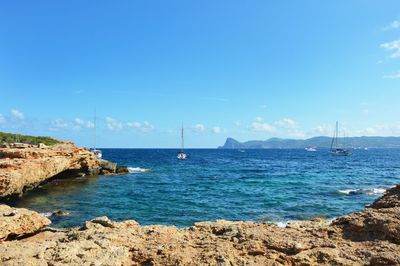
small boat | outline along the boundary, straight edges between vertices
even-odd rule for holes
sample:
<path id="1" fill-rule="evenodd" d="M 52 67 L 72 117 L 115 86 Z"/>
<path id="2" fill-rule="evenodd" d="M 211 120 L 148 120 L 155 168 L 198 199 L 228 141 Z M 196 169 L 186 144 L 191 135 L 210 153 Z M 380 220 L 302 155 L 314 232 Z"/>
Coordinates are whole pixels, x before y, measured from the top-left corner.
<path id="1" fill-rule="evenodd" d="M 97 149 L 91 149 L 90 151 L 95 154 L 95 156 L 99 159 L 103 158 L 102 157 L 102 151 Z"/>
<path id="2" fill-rule="evenodd" d="M 184 151 L 184 129 L 182 124 L 181 133 L 181 150 L 182 151 L 178 152 L 177 157 L 178 159 L 183 160 L 187 159 L 187 155 Z"/>
<path id="3" fill-rule="evenodd" d="M 304 149 L 308 152 L 315 152 L 318 150 L 314 147 L 307 147 Z"/>
<path id="4" fill-rule="evenodd" d="M 338 122 L 336 122 L 336 125 L 333 137 L 332 139 L 330 153 L 334 155 L 341 156 L 347 156 L 351 154 L 351 152 L 350 150 L 345 148 L 341 148 L 338 142 L 338 137 L 339 133 L 338 126 Z"/>
<path id="5" fill-rule="evenodd" d="M 95 109 L 94 122 L 94 147 L 91 149 L 89 150 L 93 153 L 94 153 L 97 158 L 100 159 L 102 158 L 102 151 L 98 149 L 96 149 L 96 111 Z"/>

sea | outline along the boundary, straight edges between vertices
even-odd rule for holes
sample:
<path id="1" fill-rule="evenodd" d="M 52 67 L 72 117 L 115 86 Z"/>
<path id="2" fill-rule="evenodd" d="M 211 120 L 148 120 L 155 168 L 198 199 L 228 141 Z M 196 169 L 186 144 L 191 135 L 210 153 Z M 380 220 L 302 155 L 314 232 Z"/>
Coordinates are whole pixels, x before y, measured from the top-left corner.
<path id="1" fill-rule="evenodd" d="M 18 200 L 11 203 L 12 206 L 27 208 L 37 211 L 49 217 L 55 227 L 81 226 L 85 221 L 101 216 L 106 216 L 115 221 L 134 220 L 143 225 L 157 224 L 187 227 L 198 221 L 210 221 L 218 219 L 268 222 L 283 225 L 290 220 L 305 220 L 319 217 L 330 219 L 361 210 L 380 196 L 389 188 L 400 182 L 400 149 L 385 149 L 353 150 L 350 156 L 333 156 L 326 150 L 308 152 L 302 149 L 225 150 L 221 149 L 187 149 L 188 160 L 178 160 L 176 156 L 178 150 L 170 149 L 103 149 L 103 158 L 129 167 L 130 174 L 111 176 L 90 176 L 53 181 L 26 193 Z M 63 216 L 52 216 L 51 212 L 62 210 L 70 214 Z"/>

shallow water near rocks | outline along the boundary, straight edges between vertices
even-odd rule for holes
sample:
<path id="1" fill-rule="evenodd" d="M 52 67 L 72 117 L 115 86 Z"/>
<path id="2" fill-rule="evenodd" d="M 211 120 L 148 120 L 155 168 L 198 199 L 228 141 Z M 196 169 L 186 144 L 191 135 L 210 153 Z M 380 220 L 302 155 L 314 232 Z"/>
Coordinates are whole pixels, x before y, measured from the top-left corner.
<path id="1" fill-rule="evenodd" d="M 153 224 L 175 225 L 179 227 L 190 226 L 193 222 L 218 219 L 280 222 L 318 217 L 332 218 L 362 209 L 383 194 L 384 190 L 400 182 L 400 150 L 386 149 L 354 150 L 352 155 L 347 157 L 336 157 L 329 154 L 327 150 L 309 152 L 300 149 L 284 150 L 228 150 L 206 149 L 187 150 L 188 159 L 182 162 L 176 158 L 177 150 L 167 149 L 103 149 L 103 158 L 130 167 L 131 174 L 116 176 L 87 177 L 54 181 L 27 193 L 11 205 L 31 209 L 48 215 L 53 211 L 61 209 L 69 212 L 68 216 L 51 217 L 54 227 L 80 226 L 85 221 L 102 215 L 118 221 L 132 219 L 144 225 Z"/>

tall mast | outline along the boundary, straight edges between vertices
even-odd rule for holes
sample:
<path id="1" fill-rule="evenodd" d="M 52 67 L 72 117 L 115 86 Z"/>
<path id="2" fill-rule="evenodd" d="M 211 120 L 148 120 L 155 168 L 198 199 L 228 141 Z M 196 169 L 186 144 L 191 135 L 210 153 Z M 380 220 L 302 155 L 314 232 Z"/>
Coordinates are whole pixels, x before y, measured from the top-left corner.
<path id="1" fill-rule="evenodd" d="M 339 136 L 338 129 L 338 121 L 336 121 L 336 134 L 335 145 L 337 149 L 338 147 L 338 134 Z"/>
<path id="2" fill-rule="evenodd" d="M 333 148 L 335 143 L 336 129 L 335 127 L 334 131 L 331 143 L 331 151 L 333 151 Z"/>
<path id="3" fill-rule="evenodd" d="M 183 125 L 182 123 L 181 134 L 181 150 L 183 153 L 184 147 L 184 130 Z"/>
<path id="4" fill-rule="evenodd" d="M 96 150 L 96 108 L 95 106 L 94 115 L 94 150 Z"/>

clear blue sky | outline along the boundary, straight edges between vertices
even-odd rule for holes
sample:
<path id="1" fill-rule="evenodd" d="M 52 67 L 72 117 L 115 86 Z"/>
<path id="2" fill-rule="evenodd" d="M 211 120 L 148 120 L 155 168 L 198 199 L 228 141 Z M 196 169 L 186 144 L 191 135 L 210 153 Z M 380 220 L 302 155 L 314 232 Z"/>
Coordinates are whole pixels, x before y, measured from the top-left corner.
<path id="1" fill-rule="evenodd" d="M 97 108 L 97 138 L 99 147 L 176 147 L 180 145 L 179 130 L 182 121 L 186 129 L 186 144 L 190 147 L 215 147 L 224 143 L 226 137 L 230 136 L 242 141 L 275 137 L 305 138 L 318 135 L 331 135 L 334 123 L 338 119 L 348 135 L 400 135 L 400 4 L 399 0 L 375 1 L 263 1 L 163 1 L 0 1 L 0 131 L 50 136 L 72 140 L 80 145 L 92 146 L 93 140 L 92 119 Z"/>

